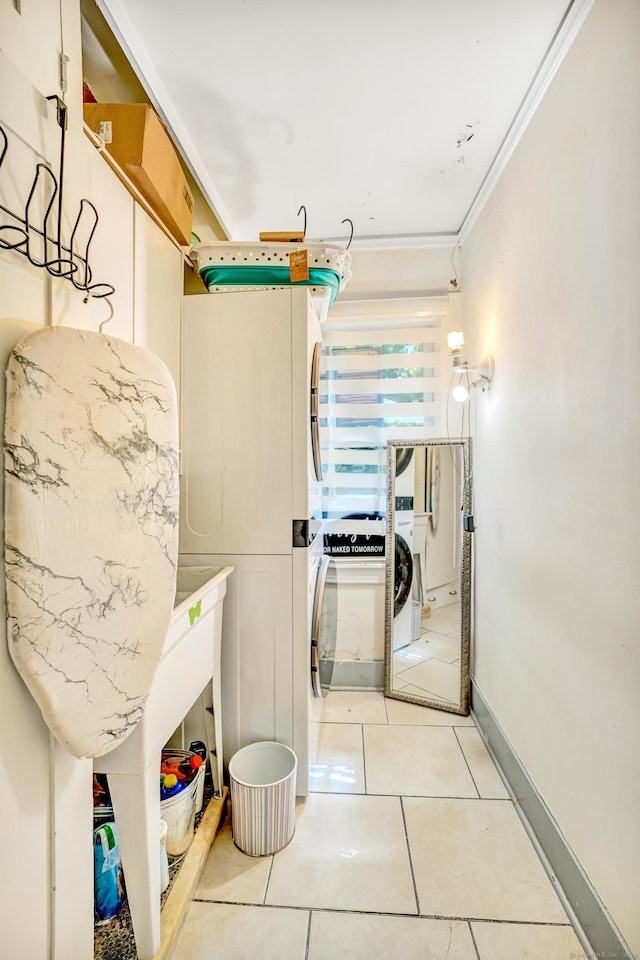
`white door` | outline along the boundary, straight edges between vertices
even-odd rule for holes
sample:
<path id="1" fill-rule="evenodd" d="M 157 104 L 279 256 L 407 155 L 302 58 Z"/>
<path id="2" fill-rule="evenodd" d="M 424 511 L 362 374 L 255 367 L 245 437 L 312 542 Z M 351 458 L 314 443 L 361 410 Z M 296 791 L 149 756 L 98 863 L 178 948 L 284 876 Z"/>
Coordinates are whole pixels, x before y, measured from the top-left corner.
<path id="1" fill-rule="evenodd" d="M 292 412 L 291 301 L 290 291 L 240 292 L 185 297 L 183 322 L 182 501 L 181 553 L 285 554 L 292 550 L 292 519 L 305 519 L 306 511 L 296 515 L 292 502 L 293 471 L 296 465 L 293 450 Z M 306 393 L 300 402 L 307 405 Z"/>

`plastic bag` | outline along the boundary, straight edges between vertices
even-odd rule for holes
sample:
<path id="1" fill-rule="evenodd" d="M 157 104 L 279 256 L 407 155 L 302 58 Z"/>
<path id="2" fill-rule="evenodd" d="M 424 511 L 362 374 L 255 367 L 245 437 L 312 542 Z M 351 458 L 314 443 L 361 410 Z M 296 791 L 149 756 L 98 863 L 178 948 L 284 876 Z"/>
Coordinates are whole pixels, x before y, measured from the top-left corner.
<path id="1" fill-rule="evenodd" d="M 122 867 L 115 823 L 111 822 L 100 825 L 94 831 L 94 876 L 95 916 L 97 922 L 104 922 L 116 915 L 124 903 L 125 897 L 124 877 Z"/>

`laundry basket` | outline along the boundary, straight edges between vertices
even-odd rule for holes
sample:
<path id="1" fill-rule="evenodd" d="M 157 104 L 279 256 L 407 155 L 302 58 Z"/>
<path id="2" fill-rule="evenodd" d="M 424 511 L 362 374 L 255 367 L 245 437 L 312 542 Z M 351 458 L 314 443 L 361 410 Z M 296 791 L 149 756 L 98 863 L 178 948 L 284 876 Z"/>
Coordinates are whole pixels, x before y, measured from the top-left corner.
<path id="1" fill-rule="evenodd" d="M 244 853 L 257 857 L 273 854 L 288 844 L 293 835 L 295 827 L 295 803 L 297 760 L 295 753 L 286 745 L 268 741 L 251 744 L 238 751 L 229 762 L 232 831 L 234 843 Z"/>

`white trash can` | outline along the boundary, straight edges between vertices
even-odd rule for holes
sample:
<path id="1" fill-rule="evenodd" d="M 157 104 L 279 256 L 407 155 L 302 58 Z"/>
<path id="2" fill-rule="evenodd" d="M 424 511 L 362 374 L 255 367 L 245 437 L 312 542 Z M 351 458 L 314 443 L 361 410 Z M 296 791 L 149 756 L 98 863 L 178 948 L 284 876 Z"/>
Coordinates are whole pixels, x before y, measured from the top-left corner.
<path id="1" fill-rule="evenodd" d="M 294 750 L 283 744 L 268 741 L 251 744 L 238 751 L 229 762 L 232 832 L 235 845 L 246 854 L 257 857 L 273 854 L 287 845 L 294 834 L 297 760 Z"/>

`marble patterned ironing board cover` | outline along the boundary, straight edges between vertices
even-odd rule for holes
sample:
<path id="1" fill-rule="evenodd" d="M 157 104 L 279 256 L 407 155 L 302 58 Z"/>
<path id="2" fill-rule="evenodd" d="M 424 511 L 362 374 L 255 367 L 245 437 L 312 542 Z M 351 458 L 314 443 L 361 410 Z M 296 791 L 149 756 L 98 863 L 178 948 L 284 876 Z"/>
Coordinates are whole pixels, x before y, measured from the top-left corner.
<path id="1" fill-rule="evenodd" d="M 8 362 L 5 434 L 5 553 L 9 648 L 11 657 L 56 738 L 76 757 L 98 757 L 112 750 L 131 733 L 140 719 L 162 652 L 173 608 L 178 550 L 178 437 L 176 392 L 170 373 L 161 361 L 147 350 L 102 334 L 64 327 L 39 329 L 15 347 Z"/>

